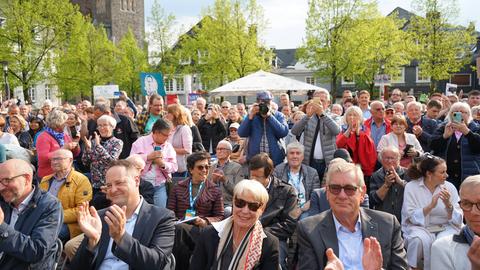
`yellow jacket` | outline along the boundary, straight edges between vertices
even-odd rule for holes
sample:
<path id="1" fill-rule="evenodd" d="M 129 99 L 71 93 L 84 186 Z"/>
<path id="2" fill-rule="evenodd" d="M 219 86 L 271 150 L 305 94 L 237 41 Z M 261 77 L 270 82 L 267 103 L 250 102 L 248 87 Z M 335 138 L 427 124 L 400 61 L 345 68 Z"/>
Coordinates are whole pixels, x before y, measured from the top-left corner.
<path id="1" fill-rule="evenodd" d="M 92 200 L 92 187 L 87 177 L 73 169 L 71 171 L 67 177 L 66 182 L 61 187 L 57 195 L 58 198 L 62 205 L 64 213 L 64 223 L 68 226 L 70 233 L 70 237 L 72 238 L 80 234 L 81 231 L 77 222 L 77 208 L 81 203 Z M 50 181 L 54 174 L 43 177 L 39 186 L 43 190 L 48 191 L 50 186 Z"/>

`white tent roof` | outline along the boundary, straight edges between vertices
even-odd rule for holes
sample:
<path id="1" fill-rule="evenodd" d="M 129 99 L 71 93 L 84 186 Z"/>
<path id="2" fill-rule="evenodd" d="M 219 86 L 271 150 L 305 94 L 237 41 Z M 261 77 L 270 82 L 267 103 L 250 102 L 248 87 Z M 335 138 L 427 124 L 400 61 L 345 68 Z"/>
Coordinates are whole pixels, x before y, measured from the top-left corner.
<path id="1" fill-rule="evenodd" d="M 255 95 L 258 91 L 267 90 L 271 91 L 272 94 L 279 93 L 283 93 L 289 90 L 300 92 L 304 93 L 309 90 L 319 90 L 323 88 L 292 79 L 279 75 L 260 70 L 260 71 L 253 73 L 224 85 L 214 90 L 210 91 L 210 95 L 235 96 L 244 96 Z"/>

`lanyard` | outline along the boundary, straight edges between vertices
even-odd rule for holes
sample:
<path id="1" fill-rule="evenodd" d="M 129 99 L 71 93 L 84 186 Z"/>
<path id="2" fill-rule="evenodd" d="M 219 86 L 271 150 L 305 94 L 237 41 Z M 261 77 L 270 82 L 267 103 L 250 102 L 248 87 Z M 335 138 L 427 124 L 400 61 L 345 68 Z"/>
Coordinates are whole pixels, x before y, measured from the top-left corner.
<path id="1" fill-rule="evenodd" d="M 201 183 L 198 189 L 196 196 L 193 199 L 192 196 L 192 180 L 190 180 L 189 187 L 189 199 L 190 209 L 194 209 L 194 205 L 200 194 L 204 184 L 204 182 Z"/>
<path id="2" fill-rule="evenodd" d="M 300 188 L 301 186 L 302 173 L 301 169 L 299 170 L 298 177 L 295 181 L 294 177 L 293 179 L 291 173 L 290 174 L 290 169 L 288 169 L 287 174 L 288 179 L 292 182 L 294 186 L 297 191 L 297 192 L 301 192 Z"/>

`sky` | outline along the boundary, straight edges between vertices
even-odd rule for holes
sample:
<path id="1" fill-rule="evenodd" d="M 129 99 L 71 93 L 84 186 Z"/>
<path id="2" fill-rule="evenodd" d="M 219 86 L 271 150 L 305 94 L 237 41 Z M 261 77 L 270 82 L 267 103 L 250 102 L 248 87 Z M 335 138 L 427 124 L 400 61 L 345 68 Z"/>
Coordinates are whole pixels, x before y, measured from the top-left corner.
<path id="1" fill-rule="evenodd" d="M 296 48 L 301 46 L 305 33 L 305 20 L 307 15 L 308 5 L 308 0 L 256 0 L 263 8 L 268 24 L 262 38 L 266 46 L 279 49 Z M 192 26 L 199 21 L 202 10 L 212 4 L 215 0 L 158 0 L 161 6 L 169 13 L 174 14 L 178 23 L 177 29 L 187 30 Z M 478 13 L 480 9 L 480 0 L 457 0 L 460 15 L 451 22 L 466 25 L 471 21 L 475 21 L 477 31 L 480 31 L 480 17 Z M 411 6 L 411 0 L 378 0 L 378 4 L 381 14 L 386 15 L 397 7 L 401 7 L 407 10 L 415 12 Z M 154 0 L 145 0 L 145 17 L 150 16 L 151 10 Z M 148 31 L 148 23 L 146 25 Z"/>

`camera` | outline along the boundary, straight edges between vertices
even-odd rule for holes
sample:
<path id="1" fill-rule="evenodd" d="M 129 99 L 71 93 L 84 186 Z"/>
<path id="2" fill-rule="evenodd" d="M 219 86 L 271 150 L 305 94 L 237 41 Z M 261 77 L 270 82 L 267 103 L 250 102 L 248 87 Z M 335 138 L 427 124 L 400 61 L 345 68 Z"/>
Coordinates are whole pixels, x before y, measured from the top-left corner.
<path id="1" fill-rule="evenodd" d="M 264 115 L 266 115 L 269 111 L 269 107 L 268 105 L 264 103 L 260 103 L 259 106 L 259 114 Z"/>

